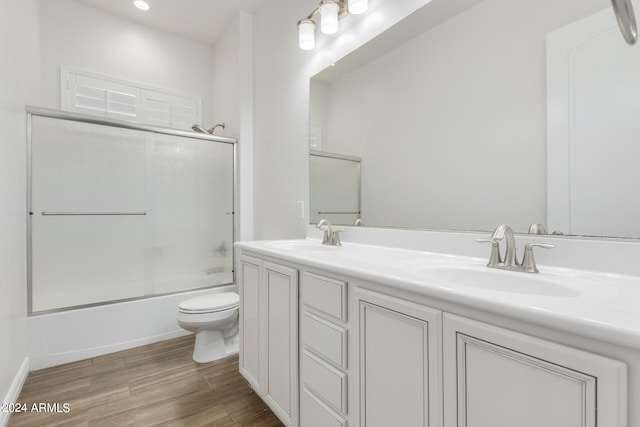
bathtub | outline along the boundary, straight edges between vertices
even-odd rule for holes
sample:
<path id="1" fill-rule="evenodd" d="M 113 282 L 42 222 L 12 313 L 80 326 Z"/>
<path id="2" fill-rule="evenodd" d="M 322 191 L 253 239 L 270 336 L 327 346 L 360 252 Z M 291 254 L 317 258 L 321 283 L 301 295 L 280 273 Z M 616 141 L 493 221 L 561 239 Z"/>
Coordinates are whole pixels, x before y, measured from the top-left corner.
<path id="1" fill-rule="evenodd" d="M 237 291 L 237 284 L 219 286 L 219 287 L 111 304 L 35 316 L 26 318 L 29 361 L 29 370 L 36 370 L 97 356 L 190 334 L 178 326 L 176 319 L 177 306 L 182 300 L 216 292 Z"/>

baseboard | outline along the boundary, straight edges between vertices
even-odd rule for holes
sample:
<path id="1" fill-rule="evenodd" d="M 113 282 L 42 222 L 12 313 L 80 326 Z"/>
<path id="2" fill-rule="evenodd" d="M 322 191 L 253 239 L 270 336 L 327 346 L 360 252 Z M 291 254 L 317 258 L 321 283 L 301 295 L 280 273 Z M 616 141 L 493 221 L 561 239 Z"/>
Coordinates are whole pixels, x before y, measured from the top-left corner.
<path id="1" fill-rule="evenodd" d="M 20 367 L 13 380 L 9 389 L 2 403 L 14 403 L 17 401 L 21 391 L 29 372 L 29 357 L 25 357 Z M 0 411 L 0 427 L 5 427 L 8 423 L 11 413 L 9 412 Z"/>

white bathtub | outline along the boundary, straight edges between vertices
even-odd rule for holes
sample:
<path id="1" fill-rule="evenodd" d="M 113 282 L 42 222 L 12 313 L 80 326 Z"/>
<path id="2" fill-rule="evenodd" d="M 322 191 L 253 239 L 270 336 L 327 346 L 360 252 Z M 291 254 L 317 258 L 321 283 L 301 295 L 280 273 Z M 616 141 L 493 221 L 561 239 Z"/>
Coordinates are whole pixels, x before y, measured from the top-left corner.
<path id="1" fill-rule="evenodd" d="M 29 363 L 29 369 L 32 371 L 101 355 L 189 334 L 177 325 L 176 314 L 178 303 L 183 300 L 214 292 L 237 291 L 237 285 L 227 285 L 212 289 L 208 289 L 163 296 L 42 315 L 27 318 L 27 328 Z"/>

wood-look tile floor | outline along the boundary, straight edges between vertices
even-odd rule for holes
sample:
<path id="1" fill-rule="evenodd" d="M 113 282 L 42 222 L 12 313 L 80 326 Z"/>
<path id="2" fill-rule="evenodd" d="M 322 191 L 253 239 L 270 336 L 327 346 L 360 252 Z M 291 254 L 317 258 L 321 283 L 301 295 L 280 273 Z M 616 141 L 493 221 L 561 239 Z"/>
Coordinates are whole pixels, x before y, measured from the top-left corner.
<path id="1" fill-rule="evenodd" d="M 191 358 L 194 340 L 192 335 L 33 372 L 28 375 L 18 401 L 31 409 L 34 403 L 60 404 L 57 413 L 51 404 L 47 411 L 39 412 L 14 413 L 8 422 L 8 427 L 29 426 L 166 426 L 274 427 L 283 425 L 238 373 L 238 355 L 205 364 L 197 364 Z M 65 403 L 69 409 L 65 414 Z"/>

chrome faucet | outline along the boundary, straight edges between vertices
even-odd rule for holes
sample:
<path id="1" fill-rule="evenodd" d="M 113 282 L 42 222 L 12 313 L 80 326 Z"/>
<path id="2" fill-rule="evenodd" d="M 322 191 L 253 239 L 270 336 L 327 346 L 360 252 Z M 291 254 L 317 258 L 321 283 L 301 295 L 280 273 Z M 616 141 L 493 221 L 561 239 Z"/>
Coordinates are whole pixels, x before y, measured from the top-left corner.
<path id="1" fill-rule="evenodd" d="M 514 234 L 512 228 L 507 225 L 503 224 L 498 226 L 492 235 L 492 239 L 496 241 L 500 241 L 504 238 L 506 243 L 505 248 L 505 255 L 503 263 L 503 267 L 510 267 L 519 265 L 516 255 L 516 247 Z"/>
<path id="2" fill-rule="evenodd" d="M 489 239 L 477 239 L 476 241 L 480 243 L 492 243 L 492 249 L 489 261 L 487 267 L 516 271 L 521 271 L 533 273 L 539 273 L 533 255 L 533 247 L 539 247 L 547 249 L 555 248 L 554 245 L 542 243 L 529 243 L 525 245 L 525 252 L 521 263 L 517 258 L 515 238 L 512 228 L 505 224 L 498 226 Z M 504 260 L 501 255 L 499 241 L 505 238 L 505 253 Z"/>
<path id="3" fill-rule="evenodd" d="M 324 231 L 323 240 L 322 244 L 329 245 L 337 246 L 341 246 L 341 242 L 338 234 L 344 230 L 334 230 L 330 222 L 326 219 L 322 219 L 316 224 L 316 228 L 320 229 Z M 321 227 L 325 226 L 328 228 L 324 229 Z"/>

